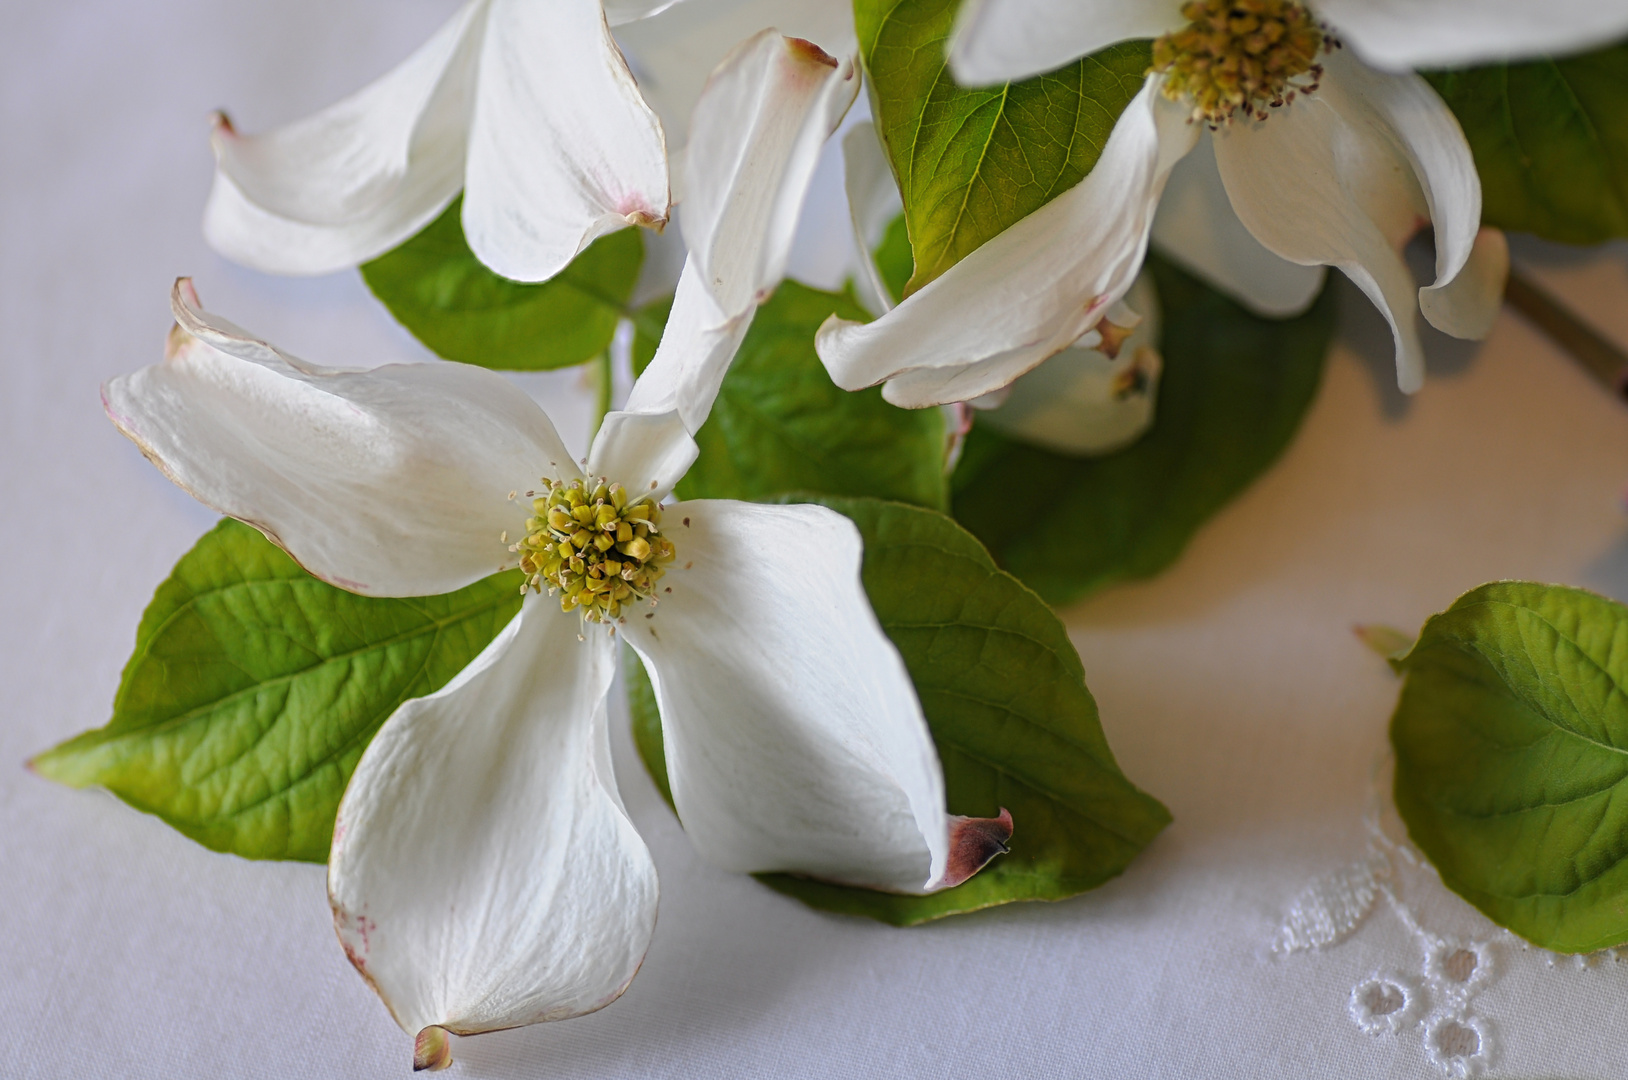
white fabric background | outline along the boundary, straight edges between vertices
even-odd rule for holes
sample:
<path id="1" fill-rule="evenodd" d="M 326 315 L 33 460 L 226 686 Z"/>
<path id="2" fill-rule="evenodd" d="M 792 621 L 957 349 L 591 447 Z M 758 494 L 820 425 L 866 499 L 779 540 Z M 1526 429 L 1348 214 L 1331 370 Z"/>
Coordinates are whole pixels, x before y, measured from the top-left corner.
<path id="1" fill-rule="evenodd" d="M 1418 970 L 1417 950 L 1384 914 L 1331 951 L 1271 960 L 1262 951 L 1287 903 L 1307 882 L 1362 855 L 1361 813 L 1397 684 L 1351 636 L 1352 621 L 1386 621 L 1409 630 L 1470 586 L 1504 576 L 1576 583 L 1628 598 L 1628 412 L 1512 314 L 1479 350 L 1432 338 L 1433 377 L 1416 400 L 1396 395 L 1383 323 L 1343 285 L 1346 331 L 1305 429 L 1280 466 L 1207 527 L 1175 568 L 1155 582 L 1116 589 L 1065 613 L 1125 771 L 1171 806 L 1176 822 L 1121 880 L 1074 902 L 1011 907 L 908 931 L 825 915 L 699 863 L 619 735 L 624 798 L 660 864 L 661 921 L 644 969 L 624 999 L 593 1017 L 459 1042 L 457 1068 L 468 1077 L 1416 1077 L 1432 1075 L 1417 1036 L 1367 1037 L 1345 1015 L 1352 981 L 1378 967 Z M 98 382 L 160 358 L 171 279 L 193 273 L 208 306 L 318 362 L 365 363 L 425 355 L 368 296 L 356 274 L 283 281 L 234 268 L 205 249 L 197 227 L 210 174 L 205 114 L 223 104 L 251 132 L 307 113 L 390 67 L 448 14 L 453 0 L 372 0 L 368 3 L 81 0 L 57 5 L 0 0 L 0 766 L 0 1077 L 395 1077 L 406 1073 L 411 1048 L 335 945 L 319 866 L 252 863 L 208 852 L 104 794 L 71 792 L 24 773 L 26 757 L 104 720 L 142 608 L 178 556 L 211 524 L 211 515 L 165 482 L 101 416 Z M 1496 946 L 1497 980 L 1476 1004 L 1496 1034 L 1495 1076 L 1628 1077 L 1628 970 L 1608 961 L 1582 971 L 1504 942 Z M 1620 249 L 1584 259 L 1527 247 L 1540 276 L 1622 341 L 1628 338 L 1628 260 Z M 588 406 L 569 373 L 526 380 L 580 442 Z M 827 196 L 808 226 L 805 251 L 828 275 L 845 229 Z M 1426 905 L 1457 926 L 1487 929 L 1452 897 L 1429 896 Z"/>

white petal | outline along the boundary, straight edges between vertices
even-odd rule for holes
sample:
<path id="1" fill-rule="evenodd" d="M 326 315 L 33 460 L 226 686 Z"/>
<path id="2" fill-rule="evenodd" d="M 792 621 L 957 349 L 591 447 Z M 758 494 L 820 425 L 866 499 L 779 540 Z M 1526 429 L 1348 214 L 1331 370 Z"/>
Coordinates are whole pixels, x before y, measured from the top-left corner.
<path id="1" fill-rule="evenodd" d="M 659 121 L 645 103 L 608 28 L 598 0 L 493 0 L 480 61 L 479 85 L 469 149 L 462 223 L 473 252 L 499 275 L 522 281 L 542 281 L 554 276 L 596 238 L 631 224 L 659 226 L 668 218 L 669 193 L 664 141 Z"/>
<path id="2" fill-rule="evenodd" d="M 1193 151 L 1173 169 L 1154 219 L 1151 240 L 1157 250 L 1258 314 L 1278 319 L 1303 312 L 1319 294 L 1326 274 L 1322 266 L 1304 266 L 1284 260 L 1263 247 L 1236 216 L 1221 180 L 1210 139 L 1201 138 Z"/>
<path id="3" fill-rule="evenodd" d="M 862 302 L 875 315 L 886 314 L 895 304 L 872 254 L 888 226 L 902 211 L 902 202 L 884 149 L 872 122 L 856 123 L 843 139 L 845 192 L 849 206 L 857 261 L 856 283 Z"/>
<path id="4" fill-rule="evenodd" d="M 1333 23 L 1341 40 L 1372 64 L 1399 72 L 1423 67 L 1454 66 L 1569 52 L 1610 43 L 1628 33 L 1628 3 L 1620 0 L 1458 0 L 1316 0 L 1317 12 Z"/>
<path id="5" fill-rule="evenodd" d="M 630 983 L 646 950 L 656 919 L 657 883 L 653 862 L 621 806 L 610 764 L 605 701 L 614 675 L 615 643 L 600 628 L 578 641 L 579 621 L 547 596 L 533 596 L 501 635 L 443 690 L 400 706 L 365 750 L 340 805 L 329 864 L 329 892 L 339 936 L 349 957 L 410 1035 L 434 1025 L 462 1035 L 581 1015 L 611 1003 Z"/>
<path id="6" fill-rule="evenodd" d="M 1506 239 L 1500 229 L 1481 228 L 1469 259 L 1459 273 L 1448 285 L 1425 288 L 1420 291 L 1420 307 L 1426 318 L 1437 328 L 1455 337 L 1478 340 L 1487 336 L 1501 308 L 1509 270 L 1509 253 Z"/>
<path id="7" fill-rule="evenodd" d="M 655 17 L 623 26 L 613 14 L 611 19 L 646 98 L 658 111 L 672 148 L 686 143 L 691 116 L 709 75 L 740 42 L 771 27 L 788 36 L 810 40 L 834 56 L 851 55 L 857 47 L 851 4 L 836 0 L 686 0 L 672 5 Z"/>
<path id="8" fill-rule="evenodd" d="M 747 312 L 782 278 L 802 205 L 822 147 L 856 96 L 860 80 L 853 59 L 840 61 L 805 40 L 788 38 L 770 29 L 744 42 L 714 71 L 696 107 L 686 154 L 685 200 L 681 223 L 690 258 L 723 312 L 731 317 Z"/>
<path id="9" fill-rule="evenodd" d="M 501 534 L 518 541 L 528 504 L 509 500 L 510 491 L 534 486 L 542 475 L 578 475 L 548 418 L 528 397 L 495 373 L 467 365 L 443 363 L 388 365 L 361 372 L 328 369 L 293 359 L 199 310 L 189 284 L 181 282 L 173 301 L 178 321 L 164 362 L 107 382 L 102 391 L 107 415 L 169 477 L 205 504 L 257 527 L 316 576 L 353 592 L 375 595 L 420 595 L 447 592 L 516 563 Z"/>
<path id="10" fill-rule="evenodd" d="M 978 397 L 1004 385 L 1080 338 L 1131 286 L 1144 255 L 1153 211 L 1172 165 L 1191 148 L 1199 132 L 1181 109 L 1162 99 L 1157 76 L 1149 80 L 1120 117 L 1096 166 L 1080 183 L 987 242 L 877 321 L 862 325 L 831 317 L 820 329 L 815 346 L 835 382 L 848 390 L 888 381 L 883 395 L 897 405 L 916 407 Z"/>
<path id="11" fill-rule="evenodd" d="M 1482 193 L 1471 150 L 1454 115 L 1430 85 L 1417 75 L 1386 75 L 1340 53 L 1328 57 L 1324 99 L 1356 129 L 1368 132 L 1371 139 L 1391 143 L 1400 150 L 1418 182 L 1435 235 L 1438 289 L 1453 281 L 1469 257 L 1480 228 Z M 1400 229 L 1417 228 L 1416 220 L 1399 225 Z M 1405 220 L 1407 212 L 1399 207 L 1394 212 Z M 1375 209 L 1376 221 L 1387 211 Z"/>
<path id="12" fill-rule="evenodd" d="M 1158 350 L 1160 321 L 1157 294 L 1148 272 L 1141 273 L 1126 300 L 1142 317 L 1111 357 L 1094 347 L 1076 346 L 1063 350 L 1014 382 L 1004 400 L 978 415 L 976 423 L 1060 453 L 1081 456 L 1106 454 L 1125 447 L 1141 436 L 1153 423 L 1162 363 Z M 1086 340 L 1099 337 L 1094 331 Z"/>
<path id="13" fill-rule="evenodd" d="M 261 135 L 241 136 L 219 116 L 211 140 L 219 164 L 203 222 L 210 245 L 237 262 L 274 273 L 323 274 L 368 260 L 401 243 L 440 213 L 462 185 L 467 135 L 486 0 L 471 0 L 427 43 L 399 67 L 359 93 L 312 117 Z"/>
<path id="14" fill-rule="evenodd" d="M 1438 97 L 1416 76 L 1384 76 L 1338 53 L 1330 56 L 1321 91 L 1276 112 L 1265 122 L 1235 125 L 1214 135 L 1218 164 L 1234 209 L 1256 238 L 1271 251 L 1296 263 L 1334 265 L 1347 274 L 1386 315 L 1396 340 L 1399 387 L 1414 393 L 1423 383 L 1423 354 L 1417 331 L 1418 291 L 1400 250 L 1409 238 L 1436 215 L 1438 287 L 1451 281 L 1469 256 L 1480 212 L 1479 186 L 1461 131 Z"/>
<path id="15" fill-rule="evenodd" d="M 758 304 L 782 277 L 796 221 L 820 148 L 854 98 L 859 80 L 851 61 L 839 63 L 810 44 L 767 31 L 742 44 L 713 75 L 697 108 L 690 149 L 683 226 L 689 252 L 658 352 L 634 386 L 626 406 L 627 412 L 678 412 L 693 434 L 705 421 L 729 365 L 747 331 Z"/>
<path id="16" fill-rule="evenodd" d="M 944 872 L 949 854 L 949 825 L 938 758 L 903 660 L 881 630 L 859 581 L 862 542 L 852 522 L 821 506 L 762 506 L 728 500 L 678 503 L 663 512 L 665 531 L 678 553 L 655 611 L 629 620 L 625 637 L 646 661 L 661 709 L 668 774 L 678 814 L 698 851 L 717 866 L 738 872 L 795 871 L 831 880 L 904 891 L 921 891 Z"/>
<path id="17" fill-rule="evenodd" d="M 616 27 L 652 17 L 679 3 L 681 0 L 604 0 L 602 5 L 609 25 Z"/>
<path id="18" fill-rule="evenodd" d="M 964 86 L 989 85 L 1027 78 L 1050 70 L 1124 40 L 1155 37 L 1185 24 L 1179 0 L 963 0 L 948 47 L 950 68 L 957 82 Z"/>
<path id="19" fill-rule="evenodd" d="M 588 474 L 621 483 L 635 499 L 646 497 L 659 501 L 667 496 L 698 456 L 699 450 L 677 411 L 656 414 L 613 411 L 605 417 L 594 440 L 587 467 Z"/>
<path id="20" fill-rule="evenodd" d="M 697 432 L 706 419 L 730 364 L 748 330 L 756 309 L 753 305 L 746 312 L 731 319 L 723 313 L 704 284 L 692 258 L 686 260 L 657 352 L 635 383 L 624 408 L 626 412 L 660 414 L 676 411 L 690 432 Z"/>

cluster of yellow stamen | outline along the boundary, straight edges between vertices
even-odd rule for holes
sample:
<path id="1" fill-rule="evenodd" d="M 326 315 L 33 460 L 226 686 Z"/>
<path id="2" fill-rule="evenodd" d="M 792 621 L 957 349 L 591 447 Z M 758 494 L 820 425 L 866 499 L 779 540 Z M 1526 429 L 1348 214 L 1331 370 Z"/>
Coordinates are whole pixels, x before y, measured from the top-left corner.
<path id="1" fill-rule="evenodd" d="M 660 507 L 649 498 L 633 501 L 621 485 L 600 480 L 542 481 L 543 489 L 532 501 L 533 516 L 526 523 L 527 536 L 511 549 L 521 553 L 521 566 L 530 588 L 559 594 L 563 612 L 579 610 L 584 619 L 599 622 L 620 620 L 626 607 L 652 598 L 656 583 L 674 557 L 674 545 L 659 534 Z"/>
<path id="2" fill-rule="evenodd" d="M 1215 126 L 1229 122 L 1240 109 L 1246 118 L 1267 119 L 1266 107 L 1280 107 L 1293 101 L 1296 93 L 1313 93 L 1323 73 L 1316 57 L 1337 44 L 1303 6 L 1290 0 L 1190 0 L 1180 9 L 1190 25 L 1154 41 L 1152 71 L 1165 74 L 1164 94 L 1173 101 L 1185 101 L 1192 106 L 1192 119 Z"/>

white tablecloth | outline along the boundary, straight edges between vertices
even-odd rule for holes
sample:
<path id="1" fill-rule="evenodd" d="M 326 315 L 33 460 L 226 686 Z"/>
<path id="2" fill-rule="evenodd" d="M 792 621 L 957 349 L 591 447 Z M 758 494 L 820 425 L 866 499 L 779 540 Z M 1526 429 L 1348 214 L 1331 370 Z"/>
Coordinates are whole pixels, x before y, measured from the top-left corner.
<path id="1" fill-rule="evenodd" d="M 1436 1076 L 1418 1026 L 1396 1035 L 1365 1035 L 1347 1013 L 1353 985 L 1375 970 L 1423 987 L 1418 941 L 1385 903 L 1343 944 L 1282 957 L 1268 951 L 1285 912 L 1308 884 L 1365 857 L 1364 810 L 1397 683 L 1349 633 L 1353 621 L 1385 621 L 1410 631 L 1467 587 L 1504 576 L 1567 582 L 1628 598 L 1628 412 L 1513 314 L 1478 348 L 1432 337 L 1432 379 L 1412 401 L 1395 392 L 1387 331 L 1365 301 L 1342 283 L 1345 330 L 1305 429 L 1279 466 L 1204 529 L 1180 563 L 1155 582 L 1119 588 L 1065 612 L 1122 767 L 1172 809 L 1176 822 L 1120 880 L 1070 903 L 1014 906 L 907 931 L 826 915 L 699 862 L 619 734 L 623 795 L 660 868 L 662 896 L 658 934 L 640 975 L 622 1001 L 591 1017 L 459 1042 L 457 1068 L 470 1077 L 1277 1077 Z M 213 517 L 158 475 L 101 415 L 98 381 L 159 359 L 171 279 L 191 273 L 209 306 L 313 361 L 369 363 L 426 356 L 349 273 L 311 281 L 268 278 L 230 265 L 205 248 L 197 227 L 210 175 L 206 112 L 226 104 L 244 130 L 259 130 L 324 105 L 405 56 L 452 9 L 450 0 L 333 3 L 78 0 L 58 5 L 5 0 L 0 19 L 0 753 L 0 1075 L 24 1077 L 396 1077 L 406 1073 L 411 1046 L 336 947 L 318 866 L 252 863 L 208 852 L 103 793 L 72 792 L 26 774 L 22 761 L 71 734 L 103 723 L 141 611 L 157 584 Z M 1469 1006 L 1489 1043 L 1493 1076 L 1628 1077 L 1628 973 L 1607 957 L 1581 965 L 1518 946 L 1414 869 L 1397 868 L 1400 893 L 1427 933 L 1489 943 L 1492 974 Z M 1617 339 L 1628 342 L 1628 260 L 1621 249 L 1580 259 L 1527 245 L 1527 265 Z M 571 373 L 525 379 L 580 442 L 589 409 Z M 804 273 L 829 276 L 841 226 L 827 197 L 805 231 Z"/>

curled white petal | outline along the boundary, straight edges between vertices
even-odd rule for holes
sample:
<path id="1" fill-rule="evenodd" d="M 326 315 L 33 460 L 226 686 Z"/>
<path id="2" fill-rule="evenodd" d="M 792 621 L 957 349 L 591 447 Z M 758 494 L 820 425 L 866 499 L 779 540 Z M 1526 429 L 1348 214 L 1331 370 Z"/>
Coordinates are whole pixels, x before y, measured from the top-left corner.
<path id="1" fill-rule="evenodd" d="M 329 892 L 338 933 L 348 955 L 409 1035 L 434 1027 L 464 1035 L 581 1015 L 614 1001 L 632 979 L 648 946 L 656 917 L 657 885 L 654 864 L 621 805 L 610 763 L 605 700 L 614 674 L 615 644 L 601 629 L 579 642 L 579 621 L 546 596 L 535 596 L 485 651 L 440 692 L 405 703 L 383 726 L 363 754 L 339 808 L 329 866 Z"/>
<path id="2" fill-rule="evenodd" d="M 721 309 L 731 317 L 747 312 L 783 277 L 799 213 L 822 147 L 856 96 L 860 80 L 853 58 L 839 60 L 809 42 L 767 30 L 742 43 L 713 73 L 696 107 L 686 154 L 686 178 L 682 228 L 690 257 Z"/>
<path id="3" fill-rule="evenodd" d="M 862 122 L 854 125 L 844 137 L 842 144 L 845 188 L 858 263 L 856 281 L 861 300 L 874 315 L 886 314 L 895 304 L 872 254 L 884 235 L 887 227 L 902 211 L 902 202 L 884 149 L 873 123 Z"/>
<path id="4" fill-rule="evenodd" d="M 546 475 L 577 474 L 547 415 L 499 375 L 468 365 L 440 363 L 389 365 L 363 371 L 324 368 L 291 358 L 199 309 L 189 283 L 182 281 L 173 299 L 178 322 L 164 362 L 109 381 L 102 393 L 109 418 L 170 478 L 207 505 L 258 527 L 316 576 L 351 591 L 373 595 L 420 595 L 447 592 L 516 563 L 502 536 L 517 541 L 528 513 L 507 496 Z"/>
<path id="5" fill-rule="evenodd" d="M 1480 213 L 1480 187 L 1463 134 L 1439 97 L 1417 76 L 1387 76 L 1337 53 L 1329 57 L 1321 91 L 1276 112 L 1265 122 L 1235 125 L 1214 135 L 1218 166 L 1235 211 L 1254 236 L 1268 249 L 1292 262 L 1338 266 L 1370 297 L 1390 322 L 1396 342 L 1399 387 L 1414 393 L 1424 382 L 1423 354 L 1417 331 L 1418 291 L 1400 249 L 1424 224 L 1435 222 L 1438 250 L 1436 288 L 1449 284 L 1464 266 L 1476 238 Z"/>
<path id="6" fill-rule="evenodd" d="M 660 123 L 644 101 L 611 34 L 598 0 L 492 0 L 479 66 L 479 85 L 469 143 L 463 223 L 472 251 L 498 274 L 521 281 L 541 281 L 559 272 L 595 238 L 632 224 L 659 226 L 668 218 L 669 194 L 664 141 Z"/>
<path id="7" fill-rule="evenodd" d="M 1501 308 L 1510 265 L 1507 241 L 1500 230 L 1484 227 L 1479 232 L 1471 253 L 1463 268 L 1452 281 L 1443 286 L 1425 288 L 1420 291 L 1420 307 L 1427 320 L 1438 329 L 1457 338 L 1478 340 L 1488 335 Z"/>
<path id="8" fill-rule="evenodd" d="M 686 0 L 666 6 L 652 17 L 622 26 L 610 5 L 606 7 L 646 98 L 660 115 L 671 149 L 677 150 L 687 142 L 691 117 L 710 73 L 743 41 L 768 28 L 812 42 L 834 56 L 851 55 L 857 47 L 851 4 L 826 0 Z"/>
<path id="9" fill-rule="evenodd" d="M 687 168 L 689 175 L 682 225 L 689 252 L 659 349 L 629 395 L 627 412 L 678 412 L 692 433 L 705 421 L 730 363 L 748 328 L 757 305 L 782 277 L 796 222 L 822 144 L 853 100 L 859 80 L 852 61 L 837 61 L 809 43 L 766 31 L 741 44 L 714 73 L 696 109 Z"/>
<path id="10" fill-rule="evenodd" d="M 205 212 L 204 232 L 211 245 L 232 260 L 273 273 L 323 274 L 370 259 L 401 243 L 439 214 L 462 186 L 469 117 L 473 101 L 476 66 L 488 0 L 470 0 L 423 46 L 396 69 L 358 93 L 311 117 L 261 135 L 243 136 L 219 116 L 211 139 L 217 159 L 216 177 Z"/>
<path id="11" fill-rule="evenodd" d="M 1191 148 L 1199 133 L 1182 110 L 1160 96 L 1161 79 L 1153 76 L 1122 113 L 1096 166 L 1079 184 L 991 239 L 879 319 L 864 325 L 832 317 L 820 328 L 815 345 L 835 383 L 849 390 L 885 382 L 884 396 L 897 405 L 916 407 L 975 398 L 999 388 L 1079 339 L 1131 287 L 1144 255 L 1153 212 L 1172 166 Z"/>
<path id="12" fill-rule="evenodd" d="M 738 872 L 793 871 L 842 882 L 916 893 L 937 884 L 949 865 L 949 822 L 937 754 L 903 660 L 880 628 L 859 581 L 862 542 L 852 522 L 821 506 L 775 506 L 704 500 L 675 504 L 663 513 L 664 527 L 679 553 L 654 610 L 628 620 L 626 639 L 645 659 L 660 707 L 669 780 L 678 814 L 698 851 L 717 866 Z"/>
<path id="13" fill-rule="evenodd" d="M 1435 234 L 1437 273 L 1435 288 L 1447 286 L 1465 265 L 1480 229 L 1482 193 L 1471 150 L 1456 118 L 1438 94 L 1421 78 L 1413 74 L 1386 75 L 1338 52 L 1328 58 L 1324 99 L 1356 130 L 1372 141 L 1392 144 L 1411 169 L 1425 202 L 1425 212 Z M 1404 210 L 1376 206 L 1372 213 L 1377 221 L 1394 212 L 1399 221 L 1387 231 L 1417 228 L 1416 219 L 1410 222 Z"/>
<path id="14" fill-rule="evenodd" d="M 1303 312 L 1315 299 L 1324 284 L 1325 270 L 1322 266 L 1303 266 L 1279 257 L 1261 245 L 1237 217 L 1218 172 L 1211 139 L 1201 138 L 1193 151 L 1173 169 L 1155 215 L 1151 237 L 1155 249 L 1258 314 L 1278 319 Z"/>
<path id="15" fill-rule="evenodd" d="M 1022 79 L 1042 73 L 1121 41 L 1157 36 L 1184 24 L 1180 0 L 964 0 L 959 10 L 948 48 L 950 68 L 957 82 L 965 86 L 981 86 Z"/>
<path id="16" fill-rule="evenodd" d="M 1341 39 L 1368 62 L 1391 71 L 1474 64 L 1570 52 L 1615 41 L 1628 33 L 1628 2 L 1621 0 L 1456 0 L 1316 0 L 1317 12 L 1333 23 Z"/>

